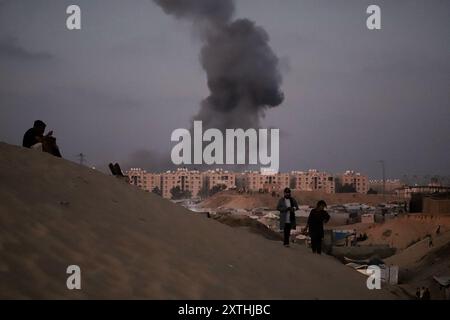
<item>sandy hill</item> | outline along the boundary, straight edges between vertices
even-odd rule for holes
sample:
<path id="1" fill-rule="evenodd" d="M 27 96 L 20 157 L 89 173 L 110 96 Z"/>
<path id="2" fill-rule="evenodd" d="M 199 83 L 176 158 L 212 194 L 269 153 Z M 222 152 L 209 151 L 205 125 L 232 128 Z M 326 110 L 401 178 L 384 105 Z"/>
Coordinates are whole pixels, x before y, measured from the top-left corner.
<path id="1" fill-rule="evenodd" d="M 269 298 L 280 299 L 359 299 L 396 298 L 385 290 L 370 291 L 366 288 L 365 277 L 342 265 L 330 257 L 312 255 L 303 247 L 284 248 L 279 241 L 273 241 L 239 228 L 233 228 L 201 215 L 190 214 L 187 210 L 155 195 L 143 192 L 110 176 L 46 154 L 0 143 L 0 298 L 145 298 L 168 299 L 251 299 Z M 73 264 L 81 266 L 82 290 L 69 291 L 66 287 L 66 267 Z"/>
<path id="2" fill-rule="evenodd" d="M 409 214 L 395 219 L 389 220 L 382 224 L 378 224 L 367 226 L 365 230 L 360 228 L 358 232 L 366 232 L 368 236 L 368 240 L 364 244 L 388 244 L 401 250 L 405 249 L 418 242 L 425 239 L 429 235 L 436 239 L 449 232 L 450 230 L 450 215 L 442 215 L 438 216 L 419 214 Z M 436 236 L 436 231 L 440 225 L 440 235 Z"/>
<path id="3" fill-rule="evenodd" d="M 363 244 L 367 245 L 376 244 L 387 244 L 397 249 L 396 254 L 385 259 L 386 264 L 395 265 L 400 267 L 399 279 L 400 285 L 404 292 L 408 292 L 411 297 L 415 295 L 416 288 L 424 286 L 430 288 L 433 299 L 443 299 L 443 293 L 433 279 L 433 276 L 448 276 L 450 273 L 450 215 L 442 214 L 437 215 L 425 214 L 410 214 L 393 219 L 381 224 L 370 225 L 366 224 L 357 224 L 350 226 L 361 233 L 365 232 L 369 238 Z M 432 245 L 430 245 L 430 236 L 432 240 Z M 341 228 L 348 228 L 346 225 Z M 440 232 L 437 233 L 438 227 Z"/>
<path id="4" fill-rule="evenodd" d="M 215 208 L 222 207 L 238 209 L 252 209 L 260 207 L 275 208 L 278 198 L 276 197 L 272 197 L 271 194 L 261 194 L 256 192 L 252 194 L 240 194 L 234 191 L 223 191 L 212 196 L 201 203 L 201 206 L 205 208 Z M 301 205 L 315 206 L 318 200 L 325 200 L 329 205 L 351 203 L 364 203 L 370 205 L 375 205 L 384 202 L 383 195 L 371 195 L 350 193 L 346 194 L 328 194 L 323 192 L 313 191 L 294 191 L 293 193 L 294 197 L 298 200 Z M 392 195 L 386 195 L 386 201 L 400 201 L 401 199 Z"/>
<path id="5" fill-rule="evenodd" d="M 439 287 L 433 279 L 434 276 L 448 276 L 450 272 L 450 216 L 428 216 L 424 215 L 409 219 L 409 225 L 405 226 L 408 232 L 403 236 L 412 240 L 408 246 L 395 255 L 385 260 L 388 263 L 400 266 L 400 281 L 404 290 L 414 294 L 416 288 L 424 286 L 430 288 L 432 299 L 444 299 L 444 291 L 439 289 Z M 436 234 L 436 226 L 441 225 L 441 232 Z M 432 236 L 432 246 L 430 246 L 429 237 Z M 401 245 L 407 242 L 404 241 L 399 243 Z"/>

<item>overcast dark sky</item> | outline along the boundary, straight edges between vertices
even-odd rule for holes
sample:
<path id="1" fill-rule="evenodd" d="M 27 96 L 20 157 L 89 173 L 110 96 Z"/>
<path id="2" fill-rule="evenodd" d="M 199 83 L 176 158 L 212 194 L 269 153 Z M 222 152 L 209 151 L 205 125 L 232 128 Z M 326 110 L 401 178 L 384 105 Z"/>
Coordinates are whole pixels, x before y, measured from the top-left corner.
<path id="1" fill-rule="evenodd" d="M 247 17 L 266 29 L 270 36 L 270 43 L 281 62 L 285 100 L 282 105 L 267 112 L 262 125 L 281 128 L 281 171 L 315 168 L 332 172 L 355 169 L 376 177 L 380 177 L 380 166 L 377 160 L 385 159 L 389 177 L 399 177 L 404 174 L 450 174 L 450 0 L 398 1 L 236 0 L 236 17 Z M 77 153 L 84 152 L 91 165 L 102 165 L 112 160 L 128 163 L 131 155 L 140 150 L 141 162 L 146 156 L 142 149 L 168 156 L 171 148 L 170 135 L 175 128 L 190 128 L 192 118 L 198 111 L 200 101 L 208 95 L 205 75 L 199 63 L 200 40 L 192 33 L 189 23 L 167 15 L 150 0 L 32 0 L 0 0 L 0 141 L 19 145 L 24 132 L 35 119 L 42 119 L 53 129 L 65 157 L 74 161 Z M 82 31 L 68 31 L 65 26 L 66 6 L 77 3 L 82 8 Z M 382 11 L 382 31 L 369 31 L 366 27 L 366 9 L 369 4 L 379 4 Z"/>

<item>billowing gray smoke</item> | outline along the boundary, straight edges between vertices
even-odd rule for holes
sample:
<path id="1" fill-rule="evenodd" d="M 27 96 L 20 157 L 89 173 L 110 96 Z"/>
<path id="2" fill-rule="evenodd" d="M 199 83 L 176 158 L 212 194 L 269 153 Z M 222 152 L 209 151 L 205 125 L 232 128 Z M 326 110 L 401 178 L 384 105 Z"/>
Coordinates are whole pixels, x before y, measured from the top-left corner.
<path id="1" fill-rule="evenodd" d="M 267 108 L 278 106 L 283 100 L 283 94 L 280 89 L 282 78 L 278 66 L 278 59 L 268 44 L 269 38 L 265 30 L 248 19 L 238 19 L 233 21 L 234 5 L 233 0 L 154 0 L 165 12 L 179 18 L 184 18 L 192 21 L 197 31 L 201 34 L 204 44 L 200 56 L 202 66 L 206 72 L 210 95 L 202 101 L 200 112 L 195 116 L 195 120 L 202 120 L 204 127 L 224 129 L 229 128 L 257 128 Z"/>

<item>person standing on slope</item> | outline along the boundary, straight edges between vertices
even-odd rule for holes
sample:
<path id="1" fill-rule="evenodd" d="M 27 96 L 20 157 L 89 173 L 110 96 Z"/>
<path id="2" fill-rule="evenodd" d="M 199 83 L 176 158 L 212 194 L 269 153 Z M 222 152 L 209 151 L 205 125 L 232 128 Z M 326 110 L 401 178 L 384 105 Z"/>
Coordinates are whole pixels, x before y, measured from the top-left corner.
<path id="1" fill-rule="evenodd" d="M 321 254 L 322 246 L 322 241 L 324 237 L 324 231 L 323 224 L 329 222 L 330 216 L 326 210 L 325 212 L 326 205 L 325 201 L 321 200 L 317 202 L 316 208 L 312 209 L 308 218 L 307 223 L 305 230 L 307 233 L 309 230 L 309 234 L 311 239 L 311 245 L 313 253 Z"/>
<path id="2" fill-rule="evenodd" d="M 283 242 L 285 247 L 289 247 L 290 234 L 291 230 L 296 228 L 296 224 L 295 211 L 299 209 L 297 201 L 291 196 L 291 190 L 288 188 L 284 188 L 284 197 L 278 200 L 277 210 L 280 211 L 280 230 L 282 230 L 284 234 L 284 240 Z"/>

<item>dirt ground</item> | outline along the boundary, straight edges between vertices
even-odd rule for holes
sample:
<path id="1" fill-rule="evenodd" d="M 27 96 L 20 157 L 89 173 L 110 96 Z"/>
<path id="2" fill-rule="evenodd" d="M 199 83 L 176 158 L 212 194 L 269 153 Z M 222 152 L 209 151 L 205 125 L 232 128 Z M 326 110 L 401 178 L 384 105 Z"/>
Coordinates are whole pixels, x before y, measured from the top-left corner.
<path id="1" fill-rule="evenodd" d="M 201 206 L 205 208 L 214 208 L 223 207 L 237 209 L 252 209 L 260 207 L 266 207 L 271 209 L 275 209 L 279 197 L 274 197 L 270 194 L 261 194 L 257 192 L 249 194 L 240 194 L 235 191 L 223 191 L 212 196 L 201 203 Z M 325 200 L 328 205 L 333 205 L 349 203 L 364 203 L 370 205 L 376 205 L 380 203 L 391 201 L 402 201 L 402 199 L 393 195 L 386 195 L 386 199 L 381 195 L 372 195 L 352 193 L 348 194 L 327 194 L 322 192 L 310 191 L 297 191 L 293 190 L 293 195 L 301 205 L 315 206 L 318 200 Z"/>

